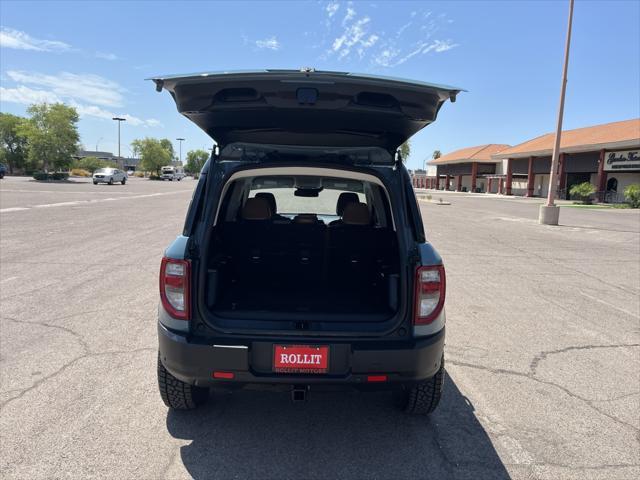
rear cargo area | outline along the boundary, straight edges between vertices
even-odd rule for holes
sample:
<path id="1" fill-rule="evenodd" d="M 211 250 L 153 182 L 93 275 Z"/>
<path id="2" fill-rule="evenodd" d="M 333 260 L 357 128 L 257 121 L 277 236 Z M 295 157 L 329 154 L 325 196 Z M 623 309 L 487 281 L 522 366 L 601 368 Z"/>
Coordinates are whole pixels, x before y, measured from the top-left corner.
<path id="1" fill-rule="evenodd" d="M 400 285 L 398 243 L 383 189 L 377 185 L 366 185 L 362 182 L 346 182 L 342 179 L 312 178 L 307 176 L 295 178 L 250 178 L 237 183 L 230 189 L 223 205 L 219 221 L 212 231 L 208 245 L 205 305 L 217 317 L 280 321 L 285 320 L 301 321 L 318 319 L 324 322 L 382 322 L 392 317 L 398 309 Z"/>
<path id="2" fill-rule="evenodd" d="M 369 226 L 338 225 L 328 226 L 318 223 L 261 224 L 257 222 L 228 223 L 221 226 L 211 247 L 215 252 L 209 267 L 208 304 L 220 316 L 243 312 L 253 316 L 257 313 L 278 313 L 337 314 L 363 320 L 385 320 L 396 311 L 398 300 L 398 266 L 394 232 Z"/>

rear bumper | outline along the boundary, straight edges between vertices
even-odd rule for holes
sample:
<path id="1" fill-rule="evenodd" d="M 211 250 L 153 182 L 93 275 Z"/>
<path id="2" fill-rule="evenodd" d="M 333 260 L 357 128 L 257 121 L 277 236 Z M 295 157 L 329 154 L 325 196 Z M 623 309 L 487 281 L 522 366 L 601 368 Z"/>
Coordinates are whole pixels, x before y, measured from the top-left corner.
<path id="1" fill-rule="evenodd" d="M 198 343 L 189 341 L 188 337 L 169 330 L 162 325 L 158 324 L 160 358 L 164 366 L 172 375 L 185 382 L 201 386 L 209 386 L 225 384 L 267 384 L 308 385 L 315 384 L 357 386 L 373 385 L 368 382 L 368 375 L 386 375 L 388 381 L 375 384 L 380 387 L 411 383 L 432 377 L 439 369 L 444 348 L 445 328 L 433 335 L 398 345 L 392 342 L 377 342 L 373 344 L 318 341 L 317 344 L 330 345 L 329 373 L 319 375 L 275 373 L 272 368 L 273 344 L 314 343 L 288 340 L 235 342 L 231 344 Z M 233 372 L 233 379 L 213 379 L 213 371 Z"/>

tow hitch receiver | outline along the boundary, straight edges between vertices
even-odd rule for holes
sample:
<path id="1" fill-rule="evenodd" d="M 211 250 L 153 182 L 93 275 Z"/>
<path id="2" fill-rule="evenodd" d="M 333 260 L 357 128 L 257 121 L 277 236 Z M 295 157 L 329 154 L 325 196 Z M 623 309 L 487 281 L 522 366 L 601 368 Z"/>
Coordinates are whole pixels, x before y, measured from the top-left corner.
<path id="1" fill-rule="evenodd" d="M 309 388 L 308 386 L 294 386 L 291 392 L 292 394 L 292 402 L 296 403 L 305 402 L 307 401 Z"/>

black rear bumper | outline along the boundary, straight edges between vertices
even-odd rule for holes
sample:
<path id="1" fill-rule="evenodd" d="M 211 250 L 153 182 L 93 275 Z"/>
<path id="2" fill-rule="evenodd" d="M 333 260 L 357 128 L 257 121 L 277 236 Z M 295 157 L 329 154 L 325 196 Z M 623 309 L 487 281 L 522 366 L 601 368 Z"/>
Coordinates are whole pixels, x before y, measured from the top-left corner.
<path id="1" fill-rule="evenodd" d="M 193 341 L 158 324 L 160 358 L 165 368 L 177 378 L 185 382 L 201 386 L 240 384 L 329 385 L 360 386 L 371 385 L 368 380 L 369 375 L 387 375 L 384 384 L 377 383 L 377 388 L 419 381 L 432 377 L 439 369 L 443 352 L 445 335 L 444 328 L 436 334 L 402 343 L 380 341 L 375 343 L 334 341 L 303 342 L 290 339 L 271 341 L 238 341 L 232 343 L 204 343 Z M 323 375 L 274 373 L 272 365 L 274 343 L 283 344 L 318 343 L 330 345 L 329 371 Z M 214 379 L 213 371 L 233 372 L 233 379 Z"/>

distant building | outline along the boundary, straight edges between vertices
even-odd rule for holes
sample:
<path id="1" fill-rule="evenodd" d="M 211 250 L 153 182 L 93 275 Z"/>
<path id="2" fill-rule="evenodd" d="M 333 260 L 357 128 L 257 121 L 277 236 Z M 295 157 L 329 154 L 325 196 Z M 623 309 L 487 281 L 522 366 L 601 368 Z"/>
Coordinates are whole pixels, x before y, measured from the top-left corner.
<path id="1" fill-rule="evenodd" d="M 509 147 L 505 144 L 488 144 L 460 149 L 429 161 L 423 182 L 427 188 L 475 192 L 487 192 L 493 190 L 493 178 L 502 173 L 496 161 L 492 159 L 492 155 Z"/>
<path id="2" fill-rule="evenodd" d="M 591 182 L 596 188 L 598 201 L 619 202 L 624 201 L 623 192 L 625 187 L 632 183 L 640 183 L 640 119 L 629 120 L 564 131 L 562 133 L 560 149 L 558 197 L 568 198 L 570 187 L 585 182 Z M 549 133 L 504 150 L 493 156 L 494 160 L 502 162 L 505 175 L 505 193 L 529 196 L 546 196 L 548 192 L 554 134 Z"/>
<path id="3" fill-rule="evenodd" d="M 415 171 L 412 177 L 414 187 L 436 189 L 544 197 L 548 194 L 554 134 L 549 133 L 513 146 L 498 144 L 490 144 L 464 148 L 447 154 L 428 162 L 427 171 Z M 597 200 L 604 202 L 624 202 L 623 190 L 627 185 L 640 182 L 640 119 L 623 121 L 563 131 L 560 145 L 557 193 L 558 198 L 568 199 L 571 186 L 590 181 L 595 187 Z"/>
<path id="4" fill-rule="evenodd" d="M 94 157 L 98 158 L 102 160 L 118 163 L 118 157 L 113 155 L 111 152 L 99 151 L 79 150 L 74 158 L 81 159 L 87 157 Z M 122 168 L 125 170 L 136 170 L 139 164 L 140 158 L 122 157 Z"/>
<path id="5" fill-rule="evenodd" d="M 101 160 L 114 161 L 114 156 L 111 152 L 99 151 L 95 151 L 79 150 L 75 158 L 81 159 L 87 157 L 95 157 L 101 159 Z"/>

